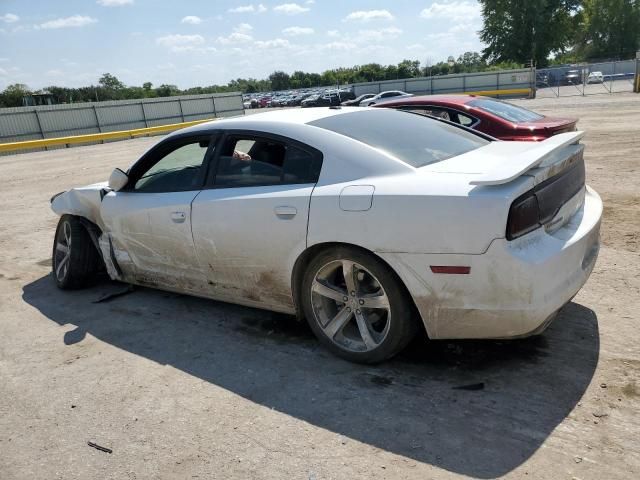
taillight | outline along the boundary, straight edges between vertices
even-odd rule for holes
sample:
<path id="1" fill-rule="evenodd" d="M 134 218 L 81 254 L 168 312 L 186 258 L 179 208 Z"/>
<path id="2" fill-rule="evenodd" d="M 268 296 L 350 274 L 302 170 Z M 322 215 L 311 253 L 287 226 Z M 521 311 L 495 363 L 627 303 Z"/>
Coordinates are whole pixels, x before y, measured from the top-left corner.
<path id="1" fill-rule="evenodd" d="M 540 227 L 539 214 L 539 207 L 537 197 L 532 191 L 515 200 L 511 206 L 508 217 L 506 234 L 507 240 L 512 240 L 532 231 Z"/>

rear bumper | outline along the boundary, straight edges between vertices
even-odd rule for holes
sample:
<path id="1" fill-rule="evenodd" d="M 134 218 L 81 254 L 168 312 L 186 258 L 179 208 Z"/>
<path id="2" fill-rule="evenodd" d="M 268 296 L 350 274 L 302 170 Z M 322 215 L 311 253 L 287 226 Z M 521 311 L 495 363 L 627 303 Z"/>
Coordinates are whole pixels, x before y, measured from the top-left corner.
<path id="1" fill-rule="evenodd" d="M 584 203 L 567 224 L 550 234 L 541 228 L 516 240 L 495 239 L 483 255 L 384 254 L 380 255 L 395 269 L 405 283 L 417 306 L 431 339 L 471 338 L 512 338 L 537 334 L 547 326 L 561 307 L 571 300 L 586 282 L 595 264 L 599 249 L 599 232 L 603 204 L 597 193 L 587 187 Z M 449 265 L 470 266 L 470 273 L 466 275 L 432 274 L 429 265 Z"/>

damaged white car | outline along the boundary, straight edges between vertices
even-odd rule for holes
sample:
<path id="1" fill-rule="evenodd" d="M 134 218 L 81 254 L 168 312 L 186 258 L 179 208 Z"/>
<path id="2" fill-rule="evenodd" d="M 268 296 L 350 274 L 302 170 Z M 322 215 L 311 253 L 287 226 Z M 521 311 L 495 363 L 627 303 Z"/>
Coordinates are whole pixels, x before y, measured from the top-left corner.
<path id="1" fill-rule="evenodd" d="M 108 182 L 73 189 L 52 198 L 52 208 L 60 217 L 53 248 L 53 275 L 60 288 L 81 288 L 101 269 L 121 281 L 303 316 L 324 345 L 340 356 L 358 362 L 379 362 L 401 351 L 422 325 L 431 339 L 494 338 L 519 337 L 540 333 L 586 281 L 597 259 L 602 202 L 597 194 L 586 185 L 581 132 L 563 133 L 542 142 L 501 142 L 450 123 L 406 112 L 385 109 L 329 108 L 279 111 L 206 123 L 173 133 L 161 140 L 125 172 L 116 168 Z"/>

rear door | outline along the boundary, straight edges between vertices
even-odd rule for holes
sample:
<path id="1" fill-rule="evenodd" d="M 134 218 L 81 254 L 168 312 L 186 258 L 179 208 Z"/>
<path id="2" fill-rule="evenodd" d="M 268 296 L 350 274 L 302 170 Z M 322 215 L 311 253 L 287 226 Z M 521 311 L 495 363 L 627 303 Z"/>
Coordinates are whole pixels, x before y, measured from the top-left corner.
<path id="1" fill-rule="evenodd" d="M 321 168 L 322 156 L 317 150 L 285 138 L 253 132 L 229 132 L 222 141 L 215 158 L 216 169 L 208 180 L 207 188 L 194 200 L 192 207 L 192 227 L 196 253 L 201 264 L 205 266 L 210 296 L 249 305 L 260 306 L 286 312 L 294 312 L 291 290 L 291 272 L 296 258 L 305 249 L 310 198 Z"/>
<path id="2" fill-rule="evenodd" d="M 196 256 L 191 231 L 191 203 L 201 190 L 205 180 L 207 161 L 213 151 L 213 139 L 212 135 L 193 134 L 162 143 L 143 157 L 131 170 L 129 184 L 121 191 L 107 193 L 101 205 L 101 212 L 116 260 L 126 280 L 136 283 L 192 293 L 200 293 L 206 290 L 206 278 Z"/>

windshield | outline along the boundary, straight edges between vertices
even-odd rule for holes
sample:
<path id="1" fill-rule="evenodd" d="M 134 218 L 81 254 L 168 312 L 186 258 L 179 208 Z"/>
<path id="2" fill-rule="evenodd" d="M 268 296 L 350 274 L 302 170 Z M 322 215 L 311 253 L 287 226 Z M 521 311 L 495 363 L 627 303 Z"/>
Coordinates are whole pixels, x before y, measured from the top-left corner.
<path id="1" fill-rule="evenodd" d="M 311 125 L 329 130 L 354 139 L 381 150 L 416 168 L 432 164 L 462 154 L 488 144 L 488 140 L 460 128 L 420 115 L 393 109 L 376 109 L 359 112 L 353 112 L 330 116 L 308 123 Z"/>
<path id="2" fill-rule="evenodd" d="M 539 120 L 545 117 L 543 116 L 521 107 L 495 99 L 485 98 L 477 98 L 467 103 L 466 105 L 475 107 L 511 122 L 530 122 Z"/>

